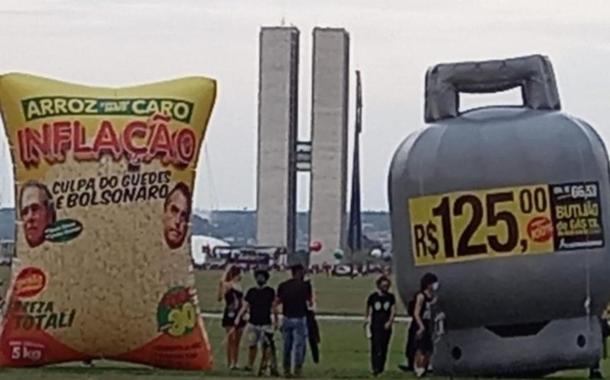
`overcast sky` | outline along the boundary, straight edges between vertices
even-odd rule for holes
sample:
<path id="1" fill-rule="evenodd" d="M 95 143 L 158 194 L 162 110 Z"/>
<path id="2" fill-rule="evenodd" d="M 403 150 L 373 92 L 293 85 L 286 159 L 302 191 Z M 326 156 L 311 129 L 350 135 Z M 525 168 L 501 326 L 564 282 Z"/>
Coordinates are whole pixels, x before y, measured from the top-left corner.
<path id="1" fill-rule="evenodd" d="M 0 73 L 18 71 L 93 85 L 123 86 L 190 75 L 204 75 L 218 79 L 219 93 L 199 166 L 195 202 L 197 208 L 255 208 L 256 168 L 258 36 L 260 26 L 291 24 L 301 29 L 300 98 L 300 123 L 302 139 L 309 135 L 311 32 L 314 26 L 345 27 L 351 36 L 351 69 L 361 69 L 363 78 L 364 102 L 362 148 L 363 205 L 365 209 L 387 209 L 387 175 L 391 157 L 398 144 L 411 132 L 423 125 L 423 81 L 426 68 L 434 63 L 508 57 L 537 53 L 549 55 L 555 68 L 564 111 L 587 119 L 599 130 L 606 143 L 610 142 L 610 3 L 606 1 L 464 1 L 450 0 L 446 1 L 282 0 L 166 0 L 62 0 L 0 0 Z M 0 158 L 0 204 L 13 205 L 12 173 L 5 138 L 2 132 Z M 469 97 L 462 101 L 465 107 L 490 103 L 516 103 L 520 99 L 515 91 L 501 96 Z M 300 206 L 304 208 L 307 198 L 306 185 L 298 193 Z M 350 128 L 353 128 L 353 115 L 350 111 Z"/>

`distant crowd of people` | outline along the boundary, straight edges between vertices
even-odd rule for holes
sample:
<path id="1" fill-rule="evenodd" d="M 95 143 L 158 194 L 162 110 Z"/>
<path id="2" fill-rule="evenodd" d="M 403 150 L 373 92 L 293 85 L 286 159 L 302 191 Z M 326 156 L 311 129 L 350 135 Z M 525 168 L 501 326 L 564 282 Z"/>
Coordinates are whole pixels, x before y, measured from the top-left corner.
<path id="1" fill-rule="evenodd" d="M 390 264 L 370 263 L 350 264 L 344 263 L 332 264 L 324 263 L 320 265 L 313 265 L 306 271 L 311 274 L 323 274 L 329 277 L 348 277 L 355 278 L 360 276 L 377 275 L 389 272 L 390 268 Z M 201 270 L 222 270 L 226 272 L 230 267 L 237 266 L 244 272 L 250 272 L 258 268 L 264 267 L 268 268 L 269 272 L 283 272 L 290 269 L 291 265 L 281 263 L 265 264 L 269 260 L 257 261 L 250 261 L 242 260 L 228 259 L 224 262 L 220 263 L 216 262 L 199 264 L 193 262 L 194 269 Z"/>
<path id="2" fill-rule="evenodd" d="M 276 376 L 281 373 L 276 358 L 274 331 L 280 330 L 283 342 L 281 362 L 284 377 L 301 377 L 308 346 L 315 364 L 319 361 L 320 334 L 314 311 L 315 305 L 315 291 L 303 265 L 297 264 L 290 268 L 291 278 L 283 282 L 275 289 L 269 286 L 270 272 L 265 269 L 256 269 L 253 273 L 256 285 L 244 292 L 241 286 L 242 270 L 237 266 L 228 267 L 219 284 L 218 301 L 225 303 L 221 326 L 225 329 L 226 361 L 230 370 L 238 370 L 239 345 L 245 332 L 248 349 L 248 358 L 243 370 Z M 412 371 L 419 377 L 424 376 L 430 369 L 430 359 L 433 349 L 433 309 L 439 284 L 435 275 L 428 273 L 422 277 L 420 290 L 409 304 L 409 314 L 414 318 L 409 328 L 405 354 L 406 364 L 398 366 L 403 370 Z M 396 311 L 396 297 L 390 292 L 391 281 L 387 272 L 376 279 L 376 289 L 366 300 L 365 326 L 370 343 L 371 369 L 374 377 L 384 372 Z M 254 368 L 259 351 L 261 355 L 259 368 Z"/>

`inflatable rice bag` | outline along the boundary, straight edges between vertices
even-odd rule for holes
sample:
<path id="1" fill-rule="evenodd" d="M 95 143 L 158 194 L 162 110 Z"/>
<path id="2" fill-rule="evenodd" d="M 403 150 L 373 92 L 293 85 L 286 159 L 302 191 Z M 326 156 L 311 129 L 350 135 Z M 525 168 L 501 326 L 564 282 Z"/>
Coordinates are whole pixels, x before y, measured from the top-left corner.
<path id="1" fill-rule="evenodd" d="M 71 361 L 101 358 L 138 363 L 164 368 L 209 369 L 212 365 L 211 350 L 200 313 L 190 258 L 190 222 L 195 172 L 200 148 L 215 100 L 216 84 L 212 79 L 193 77 L 127 88 L 101 88 L 76 85 L 23 74 L 0 75 L 0 105 L 14 165 L 16 212 L 15 258 L 0 331 L 0 366 L 34 366 Z"/>

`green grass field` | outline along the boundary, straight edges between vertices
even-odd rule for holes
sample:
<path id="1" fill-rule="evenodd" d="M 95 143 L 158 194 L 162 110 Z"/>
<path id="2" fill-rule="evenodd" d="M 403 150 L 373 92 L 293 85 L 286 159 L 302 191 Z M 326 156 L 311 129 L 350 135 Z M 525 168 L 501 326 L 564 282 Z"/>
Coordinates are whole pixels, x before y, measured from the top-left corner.
<path id="1" fill-rule="evenodd" d="M 364 313 L 364 304 L 366 298 L 374 289 L 375 276 L 348 278 L 333 277 L 329 278 L 324 275 L 316 275 L 312 279 L 316 295 L 317 312 L 324 314 L 339 314 L 360 315 Z M 196 275 L 198 292 L 202 309 L 206 312 L 220 312 L 223 307 L 222 303 L 217 302 L 217 291 L 219 281 L 222 275 L 222 271 L 198 271 Z M 289 277 L 288 273 L 282 273 L 274 272 L 270 281 L 270 285 L 275 287 L 282 281 Z M 244 273 L 242 285 L 245 290 L 254 285 L 253 273 Z M 402 310 L 402 305 L 399 305 L 399 310 Z"/>
<path id="2" fill-rule="evenodd" d="M 0 380 L 11 379 L 47 379 L 51 380 L 70 379 L 132 379 L 161 380 L 172 379 L 181 380 L 205 378 L 219 378 L 228 379 L 249 377 L 247 373 L 226 370 L 225 359 L 224 332 L 221 327 L 219 319 L 208 319 L 206 325 L 213 348 L 215 363 L 215 370 L 209 373 L 197 373 L 181 371 L 174 371 L 156 370 L 133 366 L 127 364 L 111 362 L 101 362 L 98 367 L 92 369 L 84 367 L 77 363 L 40 369 L 8 369 L 0 370 Z M 368 341 L 365 337 L 361 324 L 354 322 L 325 322 L 321 324 L 322 341 L 321 363 L 317 365 L 313 364 L 308 354 L 305 372 L 307 378 L 327 379 L 334 378 L 350 379 L 365 378 L 369 377 L 368 364 Z M 402 378 L 406 377 L 396 369 L 398 363 L 402 362 L 402 348 L 404 344 L 404 332 L 402 326 L 396 326 L 392 344 L 388 373 L 382 378 Z M 242 343 L 241 364 L 246 360 L 246 353 Z M 281 340 L 278 333 L 276 340 L 278 347 L 278 356 L 280 353 Z"/>
<path id="3" fill-rule="evenodd" d="M 368 378 L 368 341 L 365 337 L 361 323 L 353 322 L 326 322 L 321 324 L 323 338 L 322 351 L 322 364 L 315 366 L 310 362 L 307 368 L 307 378 Z M 120 379 L 136 378 L 149 379 L 182 379 L 199 378 L 203 375 L 177 371 L 162 371 L 133 366 L 123 363 L 101 362 L 99 367 L 92 369 L 83 367 L 78 364 L 57 366 L 41 369 L 0 370 L 0 380 L 17 378 L 30 379 L 95 379 L 99 378 Z M 366 296 L 373 290 L 375 277 L 341 278 L 328 278 L 322 275 L 314 276 L 313 281 L 317 296 L 318 313 L 362 315 Z M 207 319 L 206 325 L 214 351 L 216 368 L 213 372 L 204 374 L 208 378 L 220 377 L 224 378 L 245 377 L 247 373 L 237 373 L 225 370 L 225 360 L 224 333 L 218 319 Z M 217 288 L 222 271 L 198 271 L 196 276 L 200 305 L 205 312 L 220 312 L 224 306 L 216 300 Z M 400 376 L 396 366 L 402 359 L 402 348 L 404 344 L 404 326 L 397 325 L 391 353 L 391 370 L 388 375 Z M 275 286 L 288 277 L 288 273 L 274 273 L 269 285 Z M 0 278 L 4 280 L 3 292 L 8 284 L 9 270 L 4 266 L 0 271 Z M 244 289 L 254 285 L 252 273 L 245 273 L 243 280 Z"/>
<path id="4" fill-rule="evenodd" d="M 374 290 L 375 276 L 349 278 L 327 277 L 323 275 L 317 275 L 312 278 L 316 294 L 317 312 L 324 314 L 339 314 L 360 315 L 364 313 L 364 302 L 369 293 Z M 223 304 L 217 301 L 217 292 L 219 281 L 223 273 L 222 271 L 196 271 L 196 283 L 201 307 L 204 312 L 222 312 Z M 273 272 L 269 285 L 275 287 L 282 281 L 290 277 L 288 272 L 284 273 Z M 0 289 L 1 294 L 5 294 L 5 289 L 8 284 L 9 268 L 3 265 L 0 269 L 0 278 L 4 283 Z M 242 285 L 245 290 L 254 285 L 253 273 L 244 273 Z M 399 312 L 403 306 L 399 305 Z"/>
<path id="5" fill-rule="evenodd" d="M 247 373 L 230 371 L 225 368 L 225 358 L 224 333 L 220 325 L 220 319 L 206 319 L 206 326 L 214 352 L 215 370 L 206 373 L 196 372 L 158 370 L 121 363 L 99 361 L 94 368 L 83 367 L 78 362 L 38 369 L 0 369 L 0 380 L 17 379 L 27 379 L 62 380 L 66 379 L 95 380 L 101 379 L 116 380 L 136 379 L 141 380 L 166 380 L 219 379 L 232 380 L 249 378 Z M 322 342 L 321 349 L 321 363 L 317 365 L 313 364 L 309 355 L 304 372 L 308 379 L 357 379 L 370 378 L 369 369 L 369 341 L 365 338 L 361 322 L 334 322 L 326 321 L 321 323 Z M 357 278 L 327 278 L 323 276 L 314 276 L 313 281 L 317 294 L 318 312 L 330 314 L 363 314 L 364 299 L 372 289 L 375 277 Z M 216 301 L 216 291 L 221 272 L 197 272 L 197 284 L 202 309 L 207 312 L 221 311 L 222 305 Z M 405 379 L 413 377 L 399 371 L 396 366 L 403 361 L 403 350 L 405 339 L 405 325 L 396 324 L 394 330 L 386 373 L 380 377 L 384 379 Z M 561 378 L 586 378 L 586 371 L 570 371 L 552 375 Z M 288 276 L 283 273 L 275 273 L 270 284 L 275 285 Z M 245 273 L 243 287 L 250 287 L 253 283 L 252 274 Z M 0 268 L 0 279 L 6 279 L 8 275 L 8 268 Z M 604 362 L 605 372 L 610 374 L 610 362 Z M 242 364 L 246 357 L 243 349 L 240 358 Z M 279 353 L 281 342 L 278 335 L 276 339 Z"/>
<path id="6" fill-rule="evenodd" d="M 224 360 L 223 332 L 219 320 L 206 320 L 207 327 L 213 347 L 216 367 L 213 371 L 204 373 L 198 372 L 160 370 L 132 366 L 127 364 L 111 362 L 99 362 L 95 368 L 86 368 L 77 363 L 38 369 L 0 369 L 0 380 L 27 379 L 62 380 L 66 379 L 93 380 L 125 380 L 129 379 L 146 380 L 171 380 L 216 379 L 232 380 L 254 378 L 243 372 L 233 372 L 225 369 Z M 368 342 L 364 335 L 361 324 L 354 322 L 323 322 L 321 326 L 322 332 L 321 363 L 317 365 L 313 364 L 309 355 L 304 371 L 305 377 L 311 379 L 359 379 L 372 378 L 369 374 Z M 397 365 L 403 361 L 402 351 L 404 343 L 405 333 L 403 326 L 397 325 L 394 330 L 386 373 L 380 379 L 409 379 L 414 377 L 398 370 Z M 586 378 L 586 371 L 571 371 L 557 374 L 553 376 L 565 379 Z M 606 361 L 604 367 L 606 373 L 610 373 L 610 367 Z M 240 362 L 246 359 L 243 348 Z"/>

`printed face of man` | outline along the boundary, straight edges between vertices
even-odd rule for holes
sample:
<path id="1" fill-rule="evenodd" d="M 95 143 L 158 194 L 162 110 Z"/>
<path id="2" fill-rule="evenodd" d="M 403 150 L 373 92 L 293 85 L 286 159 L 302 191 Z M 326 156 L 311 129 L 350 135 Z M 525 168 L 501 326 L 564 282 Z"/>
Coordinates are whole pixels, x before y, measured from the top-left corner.
<path id="1" fill-rule="evenodd" d="M 171 194 L 164 212 L 163 222 L 164 224 L 164 234 L 166 242 L 170 248 L 174 249 L 180 247 L 183 243 L 186 237 L 187 229 L 187 225 L 189 217 L 188 213 L 189 209 L 189 201 L 182 191 L 176 191 Z"/>
<path id="2" fill-rule="evenodd" d="M 49 206 L 49 200 L 43 190 L 34 186 L 30 186 L 23 191 L 22 198 L 20 202 L 20 212 L 24 230 L 25 238 L 30 247 L 36 247 L 43 243 L 45 239 L 45 230 L 47 226 L 53 222 L 52 211 Z"/>

